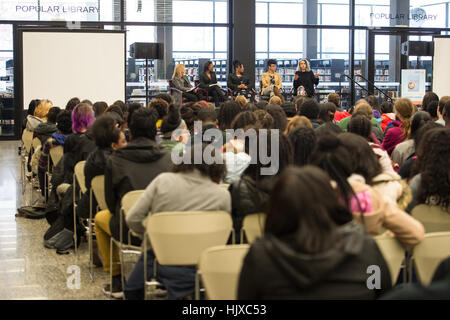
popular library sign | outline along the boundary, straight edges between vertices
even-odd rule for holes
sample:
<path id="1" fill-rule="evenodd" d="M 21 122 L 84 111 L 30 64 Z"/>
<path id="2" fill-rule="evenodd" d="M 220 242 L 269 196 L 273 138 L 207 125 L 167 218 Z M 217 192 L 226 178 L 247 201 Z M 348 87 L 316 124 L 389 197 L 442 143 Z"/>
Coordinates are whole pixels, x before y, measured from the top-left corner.
<path id="1" fill-rule="evenodd" d="M 16 5 L 15 10 L 19 12 L 25 13 L 36 12 L 55 14 L 70 13 L 93 13 L 91 14 L 99 13 L 99 7 L 95 6 L 84 6 L 62 5 L 33 5 Z"/>
<path id="2" fill-rule="evenodd" d="M 379 13 L 370 13 L 370 17 L 379 20 L 379 19 L 384 20 L 393 20 L 400 21 L 404 22 L 409 21 L 412 26 L 420 26 L 427 21 L 436 21 L 438 16 L 437 14 L 429 14 L 422 8 L 415 8 L 410 10 L 410 12 L 384 13 L 383 12 Z"/>

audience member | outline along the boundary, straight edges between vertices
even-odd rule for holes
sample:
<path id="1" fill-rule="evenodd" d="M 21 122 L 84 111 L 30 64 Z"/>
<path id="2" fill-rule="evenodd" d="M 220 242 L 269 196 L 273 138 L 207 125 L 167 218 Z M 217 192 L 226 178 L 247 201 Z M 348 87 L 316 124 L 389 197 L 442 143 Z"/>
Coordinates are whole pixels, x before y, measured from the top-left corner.
<path id="1" fill-rule="evenodd" d="M 316 145 L 316 136 L 314 130 L 310 127 L 305 126 L 301 126 L 296 128 L 291 132 L 288 135 L 293 147 L 294 163 L 297 166 L 304 166 L 309 164 L 309 159 Z"/>
<path id="2" fill-rule="evenodd" d="M 399 120 L 393 121 L 390 124 L 386 129 L 385 133 L 385 137 L 383 141 L 383 147 L 388 153 L 390 155 L 396 146 L 400 143 L 408 139 L 410 135 L 411 131 L 411 119 L 414 113 L 414 106 L 411 101 L 407 98 L 401 98 L 396 101 L 394 105 L 394 109 L 396 116 Z"/>
<path id="3" fill-rule="evenodd" d="M 159 115 L 153 108 L 149 109 L 139 109 L 135 111 L 130 123 L 131 141 L 124 147 L 114 152 L 107 160 L 105 171 L 105 198 L 109 210 L 100 211 L 95 217 L 95 231 L 103 263 L 104 270 L 109 272 L 112 267 L 113 283 L 111 289 L 110 284 L 104 285 L 103 292 L 107 295 L 117 298 L 123 297 L 120 270 L 118 251 L 116 246 L 110 247 L 110 237 L 121 240 L 120 233 L 125 236 L 123 242 L 128 243 L 128 228 L 125 221 L 120 222 L 120 210 L 122 197 L 129 191 L 143 189 L 159 174 L 168 171 L 171 162 L 170 154 L 156 144 L 156 123 Z M 131 236 L 131 243 L 139 246 L 140 240 Z M 113 250 L 113 266 L 110 265 L 110 250 Z M 122 224 L 122 230 L 119 229 Z"/>
<path id="4" fill-rule="evenodd" d="M 336 194 L 326 173 L 317 168 L 309 166 L 302 168 L 289 168 L 279 178 L 271 193 L 269 208 L 264 230 L 264 237 L 256 240 L 252 245 L 244 261 L 240 275 L 237 299 L 242 300 L 301 299 L 375 299 L 390 289 L 392 285 L 388 267 L 375 241 L 366 235 L 362 226 L 352 222 L 352 215 Z M 380 269 L 379 288 L 375 290 L 368 289 L 366 268 L 370 265 L 377 265 Z M 296 190 L 294 195 L 291 190 Z"/>
<path id="5" fill-rule="evenodd" d="M 219 163 L 207 164 L 202 156 L 202 162 L 198 164 L 195 159 L 193 148 L 187 150 L 187 157 L 191 160 L 173 167 L 172 172 L 161 173 L 146 187 L 144 192 L 127 215 L 126 221 L 132 231 L 142 236 L 145 232 L 144 221 L 150 213 L 154 214 L 172 211 L 220 211 L 231 212 L 231 201 L 229 192 L 218 185 L 224 176 L 225 166 Z M 157 279 L 164 285 L 168 292 L 169 300 L 182 298 L 194 294 L 196 267 L 187 266 L 164 266 L 157 264 Z M 127 281 L 125 288 L 125 296 L 127 300 L 144 299 L 144 270 L 146 266 L 149 280 L 153 275 L 155 255 L 150 249 L 147 253 L 147 266 L 144 265 L 143 254 L 135 265 Z M 202 151 L 206 151 L 207 147 L 204 143 Z M 216 156 L 213 151 L 212 156 Z"/>

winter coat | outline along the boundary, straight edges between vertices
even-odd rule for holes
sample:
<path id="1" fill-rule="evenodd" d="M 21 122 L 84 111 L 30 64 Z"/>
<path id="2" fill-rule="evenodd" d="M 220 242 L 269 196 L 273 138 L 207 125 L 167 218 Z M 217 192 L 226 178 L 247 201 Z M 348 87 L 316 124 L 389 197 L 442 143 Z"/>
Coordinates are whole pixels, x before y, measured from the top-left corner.
<path id="1" fill-rule="evenodd" d="M 73 179 L 74 167 L 79 161 L 83 161 L 87 159 L 89 155 L 96 147 L 92 137 L 88 132 L 84 133 L 75 133 L 67 137 L 64 144 L 64 175 L 65 173 L 64 179 L 66 183 L 73 184 Z"/>
<path id="2" fill-rule="evenodd" d="M 408 249 L 422 241 L 424 237 L 425 231 L 423 226 L 419 221 L 400 209 L 382 193 L 375 188 L 366 184 L 362 176 L 354 174 L 348 180 L 356 195 L 350 199 L 350 210 L 352 211 L 354 219 L 364 223 L 368 234 L 375 236 L 380 233 L 382 227 L 390 231 L 389 233 L 392 234 Z M 363 219 L 361 216 L 361 209 L 363 214 Z M 361 208 L 358 205 L 358 200 Z"/>
<path id="3" fill-rule="evenodd" d="M 116 240 L 120 239 L 120 215 L 121 199 L 127 192 L 137 190 L 144 190 L 158 174 L 168 171 L 172 165 L 170 154 L 161 147 L 153 140 L 144 137 L 140 137 L 133 140 L 125 147 L 114 152 L 107 160 L 105 172 L 105 193 L 107 205 L 109 210 L 113 216 L 110 221 L 110 228 L 112 235 Z M 123 219 L 123 233 L 125 239 L 128 232 L 128 229 Z"/>
<path id="4" fill-rule="evenodd" d="M 58 131 L 56 124 L 54 124 L 46 122 L 41 122 L 43 123 L 38 124 L 34 130 L 35 133 L 37 133 L 37 138 L 41 141 L 41 145 L 44 145 L 47 140 L 48 139 L 56 132 Z"/>
<path id="5" fill-rule="evenodd" d="M 400 121 L 392 121 L 390 125 L 386 128 L 385 135 L 382 146 L 388 153 L 390 155 L 396 146 L 405 140 L 405 136 L 402 127 L 401 128 L 402 122 Z"/>
<path id="6" fill-rule="evenodd" d="M 388 267 L 375 241 L 364 233 L 364 229 L 358 224 L 351 222 L 337 228 L 340 240 L 331 248 L 319 254 L 312 254 L 299 252 L 292 246 L 295 241 L 295 235 L 287 235 L 281 239 L 271 235 L 266 235 L 253 243 L 244 261 L 240 276 L 238 291 L 238 300 L 301 299 L 375 299 L 380 295 L 388 291 L 392 286 Z M 370 274 L 367 270 L 372 265 L 380 267 L 380 290 L 370 290 L 367 285 Z"/>

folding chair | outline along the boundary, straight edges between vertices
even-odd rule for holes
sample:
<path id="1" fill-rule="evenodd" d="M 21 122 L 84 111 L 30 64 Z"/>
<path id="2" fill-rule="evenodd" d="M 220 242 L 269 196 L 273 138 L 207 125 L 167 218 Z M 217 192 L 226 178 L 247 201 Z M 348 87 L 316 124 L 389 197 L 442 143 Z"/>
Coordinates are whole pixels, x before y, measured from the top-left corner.
<path id="1" fill-rule="evenodd" d="M 49 152 L 49 158 L 47 161 L 47 170 L 44 176 L 45 180 L 44 184 L 45 186 L 45 199 L 47 199 L 48 193 L 50 189 L 50 184 L 49 184 L 52 172 L 51 171 L 51 162 L 53 165 L 53 167 L 56 166 L 61 159 L 63 155 L 63 147 L 61 146 L 58 146 L 51 148 Z"/>
<path id="2" fill-rule="evenodd" d="M 411 213 L 412 216 L 418 220 L 424 225 L 426 233 L 437 232 L 445 232 L 450 231 L 450 209 L 446 210 L 440 206 L 433 206 L 422 204 L 414 207 Z"/>
<path id="3" fill-rule="evenodd" d="M 83 195 L 87 190 L 86 186 L 85 185 L 85 180 L 84 169 L 86 161 L 81 161 L 76 164 L 74 168 L 73 181 L 73 208 L 74 230 L 74 237 L 75 253 L 77 256 L 77 219 L 76 210 L 77 206 L 76 201 L 76 187 L 77 181 L 80 188 L 79 193 L 79 197 L 80 199 L 82 193 Z"/>
<path id="4" fill-rule="evenodd" d="M 400 242 L 394 237 L 381 235 L 374 238 L 388 266 L 391 278 L 392 283 L 394 286 L 397 281 L 402 266 L 404 267 L 404 271 L 406 271 L 405 250 Z"/>
<path id="5" fill-rule="evenodd" d="M 108 209 L 106 202 L 105 196 L 104 181 L 104 175 L 100 175 L 93 178 L 91 182 L 90 197 L 90 206 L 88 224 L 89 235 L 88 239 L 89 255 L 89 269 L 91 280 L 94 280 L 93 273 L 93 235 L 94 231 L 93 227 L 94 223 L 93 212 L 94 212 L 93 203 L 93 197 L 94 195 L 97 202 L 97 207 L 95 208 L 95 212 L 100 211 L 97 209 L 104 210 Z"/>
<path id="6" fill-rule="evenodd" d="M 33 132 L 26 129 L 24 129 L 22 136 L 22 140 L 24 148 L 22 149 L 22 163 L 21 161 L 22 167 L 22 193 L 23 195 L 25 191 L 26 179 L 26 169 L 27 157 L 31 157 L 31 152 L 33 137 Z M 25 151 L 24 153 L 23 151 L 24 149 Z"/>
<path id="7" fill-rule="evenodd" d="M 217 246 L 207 249 L 201 254 L 199 263 L 198 264 L 198 273 L 203 283 L 208 299 L 215 300 L 236 300 L 240 272 L 242 268 L 243 261 L 251 245 L 245 244 L 233 245 Z"/>
<path id="8" fill-rule="evenodd" d="M 266 218 L 266 213 L 255 213 L 257 214 L 252 214 L 245 216 L 241 230 L 240 235 L 240 242 L 243 243 L 244 235 L 245 234 L 249 244 L 253 243 L 256 238 L 264 236 L 263 234 Z"/>
<path id="9" fill-rule="evenodd" d="M 437 232 L 433 233 L 429 233 L 425 234 L 425 239 L 413 248 L 413 258 L 415 269 L 417 272 L 418 277 L 423 286 L 427 286 L 429 285 L 436 269 L 442 261 L 450 256 L 450 232 Z"/>
<path id="10" fill-rule="evenodd" d="M 153 291 L 159 283 L 156 279 L 156 270 L 157 262 L 162 265 L 173 266 L 196 266 L 203 251 L 214 246 L 226 244 L 229 236 L 233 231 L 231 217 L 229 213 L 222 211 L 192 211 L 187 212 L 167 212 L 154 214 L 149 216 L 144 223 L 146 227 L 146 231 L 143 242 L 144 246 L 144 267 L 145 289 L 145 297 L 147 298 L 149 292 Z M 149 282 L 147 279 L 147 240 L 148 238 L 155 256 L 153 277 Z M 198 274 L 196 274 L 195 287 L 196 299 L 199 299 L 200 286 Z"/>
<path id="11" fill-rule="evenodd" d="M 112 288 L 112 265 L 115 263 L 112 261 L 113 251 L 113 245 L 116 245 L 119 249 L 120 260 L 121 270 L 121 276 L 122 286 L 124 289 L 125 283 L 124 256 L 124 254 L 132 254 L 140 256 L 141 252 L 141 247 L 137 246 L 131 245 L 131 232 L 129 229 L 127 238 L 128 240 L 128 244 L 124 244 L 123 239 L 123 221 L 129 211 L 133 206 L 142 194 L 143 194 L 144 190 L 135 190 L 127 193 L 123 196 L 121 200 L 120 221 L 120 235 L 119 241 L 115 240 L 112 236 L 110 239 L 110 279 L 110 284 Z"/>

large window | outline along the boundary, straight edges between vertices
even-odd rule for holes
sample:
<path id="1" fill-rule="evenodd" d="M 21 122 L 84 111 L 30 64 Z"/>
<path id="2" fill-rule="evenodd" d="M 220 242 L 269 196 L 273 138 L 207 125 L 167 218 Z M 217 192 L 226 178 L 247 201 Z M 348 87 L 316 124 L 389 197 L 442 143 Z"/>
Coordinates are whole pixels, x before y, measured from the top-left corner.
<path id="1" fill-rule="evenodd" d="M 303 13 L 303 1 L 295 0 L 256 0 L 256 24 L 304 24 Z"/>

